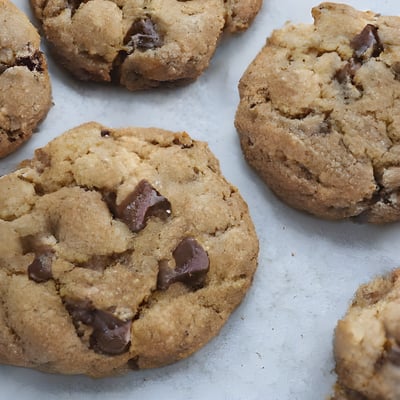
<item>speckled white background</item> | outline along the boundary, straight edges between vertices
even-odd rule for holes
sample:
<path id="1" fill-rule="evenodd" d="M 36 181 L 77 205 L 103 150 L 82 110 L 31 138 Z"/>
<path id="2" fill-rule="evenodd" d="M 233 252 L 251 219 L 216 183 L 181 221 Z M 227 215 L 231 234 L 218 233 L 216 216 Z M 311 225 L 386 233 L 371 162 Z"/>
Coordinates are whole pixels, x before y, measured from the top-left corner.
<path id="1" fill-rule="evenodd" d="M 237 84 L 246 67 L 261 48 L 272 29 L 281 27 L 286 21 L 311 22 L 310 8 L 319 2 L 308 0 L 264 0 L 264 5 L 253 26 L 245 33 L 222 40 L 209 68 L 195 83 L 180 89 L 131 93 L 122 88 L 78 82 L 56 65 L 44 46 L 49 61 L 53 87 L 54 105 L 39 130 L 25 146 L 13 155 L 0 161 L 0 175 L 9 172 L 22 160 L 32 156 L 33 150 L 74 126 L 92 119 L 113 127 L 133 125 L 140 126 L 156 126 L 172 130 L 187 130 L 195 139 L 205 140 L 219 159 L 224 175 L 237 186 L 248 203 L 260 240 L 259 266 L 253 286 L 245 299 L 216 338 L 190 358 L 165 368 L 131 373 L 123 377 L 95 380 L 78 376 L 73 377 L 57 376 L 6 366 L 0 366 L 0 399 L 37 400 L 51 399 L 66 400 L 112 399 L 117 400 L 156 399 L 193 400 L 197 399 L 246 400 L 324 400 L 329 394 L 334 380 L 332 350 L 332 335 L 337 319 L 343 315 L 356 287 L 376 275 L 400 265 L 400 227 L 397 223 L 386 226 L 357 225 L 351 222 L 327 222 L 291 209 L 279 201 L 247 166 L 242 157 L 233 121 L 238 101 Z M 383 14 L 400 14 L 400 2 L 396 0 L 354 0 L 345 2 L 361 9 L 370 9 Z M 12 0 L 32 19 L 28 0 Z"/>

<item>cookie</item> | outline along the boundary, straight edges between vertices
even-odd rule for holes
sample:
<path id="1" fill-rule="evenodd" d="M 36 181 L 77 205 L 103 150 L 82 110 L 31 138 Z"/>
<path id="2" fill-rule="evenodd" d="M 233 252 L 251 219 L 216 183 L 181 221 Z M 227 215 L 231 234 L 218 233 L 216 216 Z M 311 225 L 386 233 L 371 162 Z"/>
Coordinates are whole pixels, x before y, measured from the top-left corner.
<path id="1" fill-rule="evenodd" d="M 399 196 L 400 178 L 400 18 L 358 11 L 345 4 L 323 3 L 312 9 L 314 24 L 288 24 L 272 33 L 265 45 L 244 73 L 239 83 L 240 101 L 235 120 L 245 158 L 277 196 L 293 207 L 327 219 L 339 219 L 359 216 L 363 220 L 375 223 L 397 221 L 400 216 Z"/>
<path id="2" fill-rule="evenodd" d="M 23 13 L 8 0 L 0 0 L 0 15 L 1 19 L 0 30 L 0 157 L 4 157 L 14 151 L 23 143 L 30 138 L 38 124 L 46 115 L 51 105 L 51 87 L 45 57 L 39 49 L 40 38 L 36 30 Z"/>
<path id="3" fill-rule="evenodd" d="M 248 290 L 257 265 L 258 241 L 246 204 L 235 187 L 228 183 L 221 174 L 218 162 L 205 143 L 192 140 L 187 133 L 174 133 L 153 128 L 110 129 L 95 123 L 88 123 L 67 132 L 35 152 L 35 157 L 10 174 L 0 179 L 0 362 L 63 374 L 86 374 L 95 378 L 134 369 L 157 367 L 187 357 L 214 337 Z"/>
<path id="4" fill-rule="evenodd" d="M 384 276 L 376 278 L 369 283 L 361 286 L 356 293 L 355 297 L 344 318 L 339 321 L 335 331 L 334 350 L 338 379 L 337 392 L 332 399 L 339 400 L 375 400 L 379 399 L 392 400 L 400 398 L 400 292 L 400 268 Z"/>
<path id="5" fill-rule="evenodd" d="M 255 17 L 261 6 L 262 0 L 232 0 L 228 1 L 216 0 L 155 0 L 147 1 L 125 0 L 30 0 L 35 13 L 42 24 L 45 35 L 52 45 L 58 60 L 76 76 L 81 80 L 112 81 L 122 84 L 131 90 L 137 90 L 160 86 L 172 86 L 186 83 L 194 80 L 207 68 L 224 29 L 233 32 L 246 29 Z"/>

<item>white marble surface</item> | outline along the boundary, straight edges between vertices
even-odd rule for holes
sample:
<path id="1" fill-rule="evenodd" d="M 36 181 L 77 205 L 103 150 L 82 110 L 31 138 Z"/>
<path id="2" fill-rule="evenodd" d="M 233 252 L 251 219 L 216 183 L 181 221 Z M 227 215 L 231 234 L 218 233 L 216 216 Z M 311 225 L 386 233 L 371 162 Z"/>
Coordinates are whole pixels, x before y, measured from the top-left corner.
<path id="1" fill-rule="evenodd" d="M 280 27 L 288 20 L 299 22 L 311 22 L 310 8 L 318 2 L 309 0 L 264 0 L 264 5 L 253 26 L 247 32 L 222 40 L 209 68 L 199 80 L 187 87 L 171 90 L 131 93 L 121 88 L 78 82 L 59 68 L 48 54 L 53 85 L 54 106 L 37 134 L 20 150 L 13 155 L 0 161 L 0 175 L 10 171 L 23 159 L 31 157 L 33 150 L 69 128 L 90 120 L 95 120 L 114 127 L 133 125 L 140 126 L 156 126 L 172 130 L 185 130 L 198 139 L 207 141 L 219 160 L 226 178 L 237 186 L 248 203 L 258 232 L 261 248 L 258 269 L 252 289 L 217 337 L 191 358 L 161 369 L 135 372 L 122 377 L 97 380 L 81 377 L 55 376 L 7 366 L 0 367 L 0 400 L 13 398 L 21 400 L 158 399 L 188 400 L 192 399 L 267 400 L 320 400 L 329 395 L 334 380 L 332 350 L 332 333 L 337 320 L 343 315 L 356 287 L 375 275 L 400 265 L 400 225 L 378 226 L 357 225 L 351 222 L 326 222 L 291 209 L 277 200 L 243 161 L 233 120 L 238 101 L 237 83 L 245 69 L 262 46 L 272 29 Z M 396 0 L 353 0 L 345 2 L 361 9 L 370 9 L 383 14 L 400 14 L 400 2 Z M 14 0 L 15 4 L 32 17 L 27 0 Z"/>

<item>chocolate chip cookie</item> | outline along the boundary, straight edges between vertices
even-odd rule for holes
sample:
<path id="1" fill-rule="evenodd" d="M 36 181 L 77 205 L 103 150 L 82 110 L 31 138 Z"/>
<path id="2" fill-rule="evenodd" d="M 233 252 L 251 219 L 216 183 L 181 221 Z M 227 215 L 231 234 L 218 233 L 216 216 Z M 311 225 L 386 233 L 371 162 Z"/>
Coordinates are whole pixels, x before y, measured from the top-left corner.
<path id="1" fill-rule="evenodd" d="M 29 139 L 40 121 L 45 117 L 51 105 L 51 87 L 45 57 L 39 49 L 40 38 L 36 30 L 23 13 L 8 0 L 0 0 L 0 15 L 1 19 L 0 30 L 0 157 L 3 157 L 14 151 L 24 142 Z"/>
<path id="2" fill-rule="evenodd" d="M 246 29 L 255 17 L 261 6 L 262 0 L 140 0 L 31 0 L 34 12 L 42 24 L 45 35 L 52 45 L 59 61 L 79 78 L 83 80 L 114 81 L 134 90 L 156 87 L 162 85 L 172 86 L 189 82 L 197 78 L 207 67 L 224 29 L 233 32 Z"/>
<path id="3" fill-rule="evenodd" d="M 215 336 L 249 288 L 256 268 L 258 253 L 258 242 L 246 204 L 235 187 L 228 183 L 221 175 L 218 162 L 205 143 L 192 140 L 187 133 L 176 133 L 150 128 L 110 129 L 95 123 L 89 123 L 71 130 L 36 151 L 33 159 L 22 163 L 18 170 L 0 179 L 0 362 L 8 364 L 36 368 L 44 371 L 68 374 L 83 374 L 99 377 L 129 370 L 161 366 L 188 356 Z"/>
<path id="4" fill-rule="evenodd" d="M 332 399 L 339 400 L 374 400 L 378 399 L 395 400 L 400 398 L 400 304 L 400 269 L 396 269 L 388 275 L 377 278 L 359 288 L 351 305 L 346 315 L 338 324 L 335 331 L 334 348 L 338 378 L 336 393 Z"/>
<path id="5" fill-rule="evenodd" d="M 400 18 L 358 11 L 345 4 L 323 3 L 312 9 L 314 24 L 288 24 L 272 33 L 263 48 L 245 72 L 239 84 L 240 100 L 235 121 L 244 154 L 249 163 L 277 195 L 291 206 L 328 219 L 338 219 L 359 216 L 364 220 L 375 223 L 397 221 L 400 216 L 400 30 Z"/>

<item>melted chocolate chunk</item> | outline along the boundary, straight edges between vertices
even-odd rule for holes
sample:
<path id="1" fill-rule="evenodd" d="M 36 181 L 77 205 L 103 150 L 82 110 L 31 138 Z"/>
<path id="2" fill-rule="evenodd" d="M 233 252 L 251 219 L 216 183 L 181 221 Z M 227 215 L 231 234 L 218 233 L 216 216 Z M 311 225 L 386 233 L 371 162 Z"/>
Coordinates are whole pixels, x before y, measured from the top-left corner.
<path id="1" fill-rule="evenodd" d="M 354 84 L 353 79 L 357 71 L 362 65 L 363 62 L 372 57 L 378 57 L 384 49 L 378 34 L 378 28 L 371 24 L 367 24 L 362 31 L 351 40 L 350 45 L 353 50 L 353 57 L 340 69 L 335 73 L 335 79 L 342 84 L 348 82 Z"/>
<path id="2" fill-rule="evenodd" d="M 378 28 L 371 24 L 367 24 L 361 32 L 361 33 L 355 36 L 350 43 L 350 45 L 354 50 L 354 56 L 359 59 L 365 57 L 378 57 L 379 55 L 384 49 L 379 37 L 378 32 Z"/>
<path id="3" fill-rule="evenodd" d="M 343 67 L 336 72 L 335 78 L 340 84 L 344 83 L 348 80 L 353 81 L 353 79 L 357 70 L 361 67 L 361 63 L 353 58 L 351 58 Z"/>
<path id="4" fill-rule="evenodd" d="M 118 355 L 128 351 L 130 342 L 131 320 L 123 321 L 116 317 L 112 314 L 95 308 L 90 301 L 75 301 L 71 299 L 64 299 L 65 306 L 71 316 L 76 329 L 80 322 L 93 328 L 90 338 L 90 346 L 96 353 L 111 355 Z"/>
<path id="5" fill-rule="evenodd" d="M 193 289 L 198 289 L 204 285 L 207 273 L 209 269 L 209 260 L 208 255 L 199 243 L 193 238 L 188 237 L 182 240 L 173 253 L 176 265 L 175 269 L 171 269 L 166 261 L 159 263 L 159 271 L 157 281 L 157 288 L 161 290 L 166 290 L 172 283 L 181 282 Z"/>
<path id="6" fill-rule="evenodd" d="M 28 275 L 30 279 L 38 283 L 46 282 L 52 278 L 52 261 L 54 256 L 54 252 L 48 248 L 43 248 L 36 251 L 35 257 L 32 263 L 28 267 Z"/>
<path id="7" fill-rule="evenodd" d="M 163 45 L 163 41 L 160 35 L 154 22 L 148 17 L 137 20 L 134 22 L 125 37 L 124 44 L 132 49 L 127 53 L 131 54 L 134 50 L 138 49 L 144 51 L 160 47 Z"/>
<path id="8" fill-rule="evenodd" d="M 155 216 L 162 219 L 168 218 L 171 214 L 171 203 L 164 197 L 146 180 L 141 180 L 132 193 L 126 197 L 124 201 L 115 208 L 116 216 L 126 223 L 132 232 L 138 232 L 146 226 L 148 218 Z M 112 213 L 114 208 L 110 207 Z"/>
<path id="9" fill-rule="evenodd" d="M 36 52 L 29 56 L 21 57 L 17 58 L 15 62 L 16 67 L 17 66 L 24 66 L 28 68 L 31 71 L 43 72 L 44 71 L 43 64 L 43 55 L 38 49 Z"/>
<path id="10" fill-rule="evenodd" d="M 95 310 L 94 317 L 92 324 L 93 332 L 90 338 L 90 343 L 94 351 L 111 355 L 116 355 L 124 353 L 129 349 L 130 337 L 131 321 L 123 321 L 109 313 L 101 310 Z"/>
<path id="11" fill-rule="evenodd" d="M 74 324 L 77 328 L 79 321 L 87 325 L 91 325 L 94 317 L 93 312 L 95 310 L 91 302 L 87 300 L 83 300 L 77 301 L 71 299 L 65 298 L 64 300 L 64 304 L 68 312 L 71 316 Z"/>
<path id="12" fill-rule="evenodd" d="M 41 173 L 47 168 L 51 166 L 51 155 L 47 152 L 40 148 L 36 150 L 35 151 L 35 157 L 38 162 L 37 165 L 35 165 L 38 172 Z"/>

